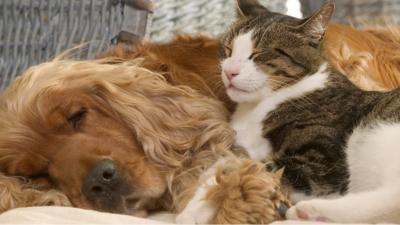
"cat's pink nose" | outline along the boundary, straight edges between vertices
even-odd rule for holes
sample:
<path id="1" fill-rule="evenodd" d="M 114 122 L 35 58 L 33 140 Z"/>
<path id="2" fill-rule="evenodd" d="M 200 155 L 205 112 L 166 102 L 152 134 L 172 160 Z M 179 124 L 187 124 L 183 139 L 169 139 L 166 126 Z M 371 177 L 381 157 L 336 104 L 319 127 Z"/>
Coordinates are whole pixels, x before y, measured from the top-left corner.
<path id="1" fill-rule="evenodd" d="M 226 69 L 225 68 L 224 72 L 226 76 L 228 79 L 229 80 L 231 80 L 235 77 L 239 75 L 239 71 L 238 70 Z"/>

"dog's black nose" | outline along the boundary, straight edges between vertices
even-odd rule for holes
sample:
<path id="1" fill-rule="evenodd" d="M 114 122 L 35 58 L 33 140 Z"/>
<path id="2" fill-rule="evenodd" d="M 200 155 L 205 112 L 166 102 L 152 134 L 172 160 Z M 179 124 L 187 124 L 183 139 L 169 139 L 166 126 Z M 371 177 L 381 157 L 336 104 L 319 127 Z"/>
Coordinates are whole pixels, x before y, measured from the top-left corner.
<path id="1" fill-rule="evenodd" d="M 123 180 L 115 164 L 112 160 L 101 160 L 89 173 L 85 179 L 83 183 L 82 190 L 87 199 L 91 201 L 101 205 L 105 208 L 112 208 L 114 204 L 119 204 L 122 196 L 128 193 L 128 189 Z"/>

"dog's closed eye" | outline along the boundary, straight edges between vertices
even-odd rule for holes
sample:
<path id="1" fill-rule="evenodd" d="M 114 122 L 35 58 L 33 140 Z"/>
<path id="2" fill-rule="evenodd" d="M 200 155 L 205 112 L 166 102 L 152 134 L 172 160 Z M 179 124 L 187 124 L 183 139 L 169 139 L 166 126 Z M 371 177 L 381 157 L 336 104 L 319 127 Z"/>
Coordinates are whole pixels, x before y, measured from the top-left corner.
<path id="1" fill-rule="evenodd" d="M 83 108 L 75 112 L 69 117 L 68 118 L 68 122 L 70 123 L 74 130 L 78 130 L 80 127 L 85 116 L 87 112 L 87 110 Z"/>

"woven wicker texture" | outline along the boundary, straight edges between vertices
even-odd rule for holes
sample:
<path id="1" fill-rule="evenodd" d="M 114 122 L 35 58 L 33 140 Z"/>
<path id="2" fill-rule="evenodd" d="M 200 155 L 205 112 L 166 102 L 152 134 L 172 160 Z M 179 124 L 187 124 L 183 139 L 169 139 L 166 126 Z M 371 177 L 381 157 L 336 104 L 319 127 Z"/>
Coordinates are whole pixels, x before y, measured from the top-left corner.
<path id="1" fill-rule="evenodd" d="M 400 0 L 335 0 L 336 8 L 333 18 L 334 21 L 342 23 L 349 23 L 357 27 L 363 26 L 374 25 L 386 24 L 391 25 L 400 25 L 400 17 L 399 13 L 400 9 Z M 302 3 L 302 10 L 305 16 L 311 15 L 311 13 L 319 8 L 323 4 L 324 0 L 300 0 Z"/>
<path id="2" fill-rule="evenodd" d="M 17 75 L 30 66 L 46 61 L 62 51 L 78 44 L 87 43 L 85 50 L 80 52 L 79 58 L 91 58 L 97 53 L 104 50 L 111 44 L 111 40 L 118 35 L 124 26 L 124 13 L 128 7 L 123 4 L 121 0 L 0 0 L 0 89 L 2 89 Z"/>
<path id="3" fill-rule="evenodd" d="M 152 25 L 150 29 L 150 35 L 153 40 L 162 41 L 169 40 L 175 34 L 178 32 L 195 33 L 201 32 L 212 35 L 218 35 L 227 28 L 233 20 L 235 13 L 236 0 L 154 0 L 155 10 Z M 259 1 L 271 10 L 282 12 L 286 11 L 286 0 L 261 0 Z"/>
<path id="4" fill-rule="evenodd" d="M 141 1 L 129 0 L 0 0 L 0 89 L 2 89 L 19 74 L 30 66 L 46 61 L 64 50 L 82 43 L 87 43 L 87 50 L 81 52 L 78 58 L 91 58 L 97 53 L 107 48 L 118 34 L 125 39 L 144 35 L 147 25 L 147 11 L 135 9 L 126 6 L 124 2 L 135 4 Z M 155 7 L 152 25 L 149 32 L 153 40 L 160 41 L 166 41 L 178 32 L 196 33 L 201 32 L 213 35 L 218 35 L 232 22 L 235 10 L 235 0 L 153 0 Z M 285 12 L 285 0 L 259 0 L 272 10 Z"/>

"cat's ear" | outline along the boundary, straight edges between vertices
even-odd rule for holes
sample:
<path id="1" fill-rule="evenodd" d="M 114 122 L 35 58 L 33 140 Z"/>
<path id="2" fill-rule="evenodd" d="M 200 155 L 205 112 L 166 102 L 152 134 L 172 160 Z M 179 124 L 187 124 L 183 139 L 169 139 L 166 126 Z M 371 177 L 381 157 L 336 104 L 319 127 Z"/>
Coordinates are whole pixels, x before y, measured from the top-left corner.
<path id="1" fill-rule="evenodd" d="M 238 18 L 242 18 L 251 17 L 257 16 L 264 13 L 269 12 L 269 10 L 259 3 L 258 0 L 237 0 L 237 10 L 236 8 Z"/>
<path id="2" fill-rule="evenodd" d="M 314 40 L 319 42 L 320 41 L 321 41 L 324 36 L 330 20 L 335 8 L 335 5 L 333 0 L 328 0 L 320 9 L 319 11 L 318 11 L 304 22 L 304 23 L 299 26 L 300 30 L 303 34 L 308 36 Z"/>

